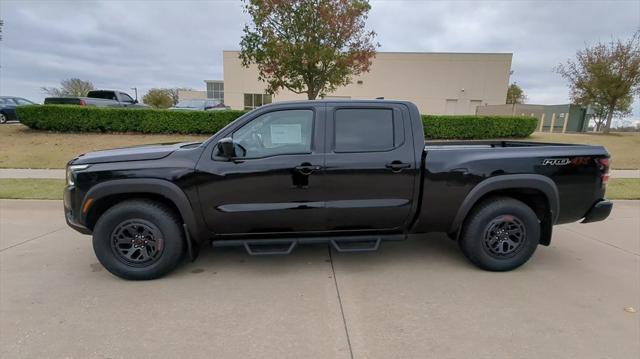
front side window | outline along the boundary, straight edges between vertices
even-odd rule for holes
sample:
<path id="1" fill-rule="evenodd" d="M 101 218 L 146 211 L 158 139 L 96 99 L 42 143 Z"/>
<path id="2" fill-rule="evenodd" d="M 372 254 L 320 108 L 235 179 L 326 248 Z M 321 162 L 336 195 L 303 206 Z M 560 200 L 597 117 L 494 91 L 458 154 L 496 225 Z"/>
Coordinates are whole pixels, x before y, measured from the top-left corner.
<path id="1" fill-rule="evenodd" d="M 234 142 L 246 149 L 246 153 L 245 158 L 257 158 L 277 155 L 311 153 L 311 147 L 313 128 L 313 121 L 314 113 L 310 110 L 285 110 L 281 111 L 276 111 L 264 114 L 254 119 L 233 133 L 232 137 Z"/>
<path id="2" fill-rule="evenodd" d="M 124 93 L 120 93 L 121 101 L 123 102 L 127 102 L 132 103 L 134 102 L 133 98 L 132 98 L 128 95 Z"/>
<path id="3" fill-rule="evenodd" d="M 393 109 L 339 109 L 335 111 L 335 152 L 361 152 L 382 151 L 391 150 L 394 146 L 394 134 Z"/>

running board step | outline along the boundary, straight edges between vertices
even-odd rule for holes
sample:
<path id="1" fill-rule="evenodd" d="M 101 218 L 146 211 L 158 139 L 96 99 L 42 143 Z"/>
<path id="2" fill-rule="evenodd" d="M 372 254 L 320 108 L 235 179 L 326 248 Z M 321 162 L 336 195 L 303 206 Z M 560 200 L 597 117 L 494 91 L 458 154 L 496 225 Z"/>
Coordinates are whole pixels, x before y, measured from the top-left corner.
<path id="1" fill-rule="evenodd" d="M 279 243 L 261 243 L 258 241 L 244 241 L 244 247 L 248 254 L 253 256 L 262 255 L 277 255 L 290 254 L 296 246 L 298 242 L 294 241 Z"/>
<path id="2" fill-rule="evenodd" d="M 214 247 L 242 246 L 248 254 L 253 256 L 266 255 L 275 255 L 290 254 L 298 244 L 309 244 L 326 243 L 331 245 L 337 252 L 346 253 L 375 251 L 379 249 L 382 241 L 397 241 L 406 239 L 406 235 L 402 234 L 395 234 L 391 235 L 361 236 L 325 237 L 311 237 L 275 239 L 271 238 L 265 239 L 252 239 L 248 240 L 230 239 L 218 239 L 211 241 Z"/>
<path id="3" fill-rule="evenodd" d="M 330 241 L 331 245 L 335 248 L 336 251 L 344 253 L 347 252 L 360 252 L 375 251 L 379 249 L 382 238 L 372 238 L 374 239 L 356 240 L 342 240 L 344 241 L 332 240 Z"/>

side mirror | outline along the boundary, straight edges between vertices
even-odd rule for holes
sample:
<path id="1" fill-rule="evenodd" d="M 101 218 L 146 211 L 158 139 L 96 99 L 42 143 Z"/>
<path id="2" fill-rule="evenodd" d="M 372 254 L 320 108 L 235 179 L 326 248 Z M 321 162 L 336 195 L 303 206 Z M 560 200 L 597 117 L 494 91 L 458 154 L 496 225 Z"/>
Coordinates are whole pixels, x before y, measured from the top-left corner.
<path id="1" fill-rule="evenodd" d="M 139 102 L 136 98 L 133 102 L 133 104 L 138 104 Z"/>
<path id="2" fill-rule="evenodd" d="M 230 160 L 236 158 L 240 156 L 242 157 L 246 156 L 246 151 L 243 147 L 238 144 L 234 143 L 232 138 L 228 137 L 222 139 L 216 144 L 217 152 L 218 156 L 226 158 Z"/>

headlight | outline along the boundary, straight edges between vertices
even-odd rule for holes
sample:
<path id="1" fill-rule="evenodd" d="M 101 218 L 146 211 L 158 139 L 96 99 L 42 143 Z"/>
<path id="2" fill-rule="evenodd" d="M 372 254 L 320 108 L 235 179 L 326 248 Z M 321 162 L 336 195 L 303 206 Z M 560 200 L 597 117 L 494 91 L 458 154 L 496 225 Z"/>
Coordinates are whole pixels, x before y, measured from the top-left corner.
<path id="1" fill-rule="evenodd" d="M 66 177 L 67 185 L 72 186 L 75 184 L 75 172 L 81 170 L 83 170 L 89 167 L 89 165 L 70 165 L 72 166 L 67 166 L 66 173 Z"/>

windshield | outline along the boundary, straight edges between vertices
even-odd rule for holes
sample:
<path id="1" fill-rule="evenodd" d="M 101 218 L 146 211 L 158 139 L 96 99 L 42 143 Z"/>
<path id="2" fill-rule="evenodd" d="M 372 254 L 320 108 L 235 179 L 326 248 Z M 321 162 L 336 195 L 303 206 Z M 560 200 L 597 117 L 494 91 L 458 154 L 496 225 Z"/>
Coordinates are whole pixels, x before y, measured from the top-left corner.
<path id="1" fill-rule="evenodd" d="M 175 107 L 180 108 L 204 108 L 206 100 L 184 100 L 177 103 Z"/>

